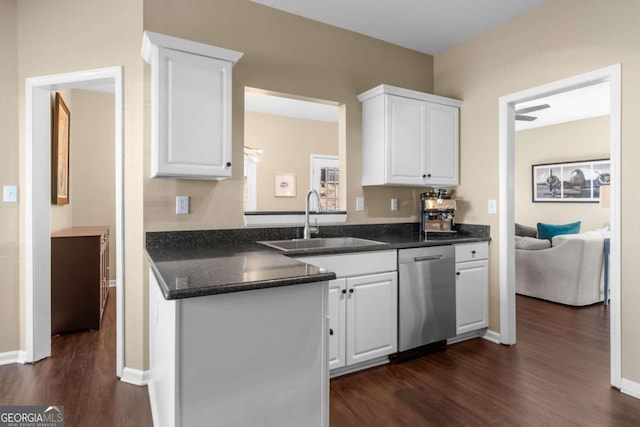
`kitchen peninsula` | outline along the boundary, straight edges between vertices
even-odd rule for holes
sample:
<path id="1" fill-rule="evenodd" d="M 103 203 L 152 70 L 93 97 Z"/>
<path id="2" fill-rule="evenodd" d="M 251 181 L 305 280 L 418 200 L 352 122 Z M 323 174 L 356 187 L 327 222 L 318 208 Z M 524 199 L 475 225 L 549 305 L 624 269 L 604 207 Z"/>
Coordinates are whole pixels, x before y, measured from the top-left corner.
<path id="1" fill-rule="evenodd" d="M 302 230 L 297 228 L 222 230 L 147 233 L 146 249 L 149 261 L 150 363 L 149 390 L 155 425 L 249 425 L 264 424 L 286 426 L 313 425 L 328 426 L 328 396 L 329 378 L 328 355 L 328 283 L 336 277 L 334 273 L 290 257 L 354 252 L 387 251 L 401 248 L 485 241 L 489 240 L 488 226 L 461 226 L 457 236 L 425 240 L 417 231 L 417 224 L 398 224 L 393 225 L 322 227 L 323 236 L 357 236 L 384 243 L 354 248 L 335 248 L 305 249 L 284 253 L 256 243 L 261 240 L 294 239 Z"/>

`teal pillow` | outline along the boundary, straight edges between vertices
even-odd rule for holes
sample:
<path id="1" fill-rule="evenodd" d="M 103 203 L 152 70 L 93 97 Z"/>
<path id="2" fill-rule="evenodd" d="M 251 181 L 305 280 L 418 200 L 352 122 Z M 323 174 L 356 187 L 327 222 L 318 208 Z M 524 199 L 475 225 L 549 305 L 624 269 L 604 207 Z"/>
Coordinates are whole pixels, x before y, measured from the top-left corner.
<path id="1" fill-rule="evenodd" d="M 551 240 L 554 236 L 558 235 L 569 234 L 576 234 L 580 233 L 581 221 L 576 222 L 562 225 L 557 225 L 541 223 L 537 223 L 538 239 L 547 239 Z"/>

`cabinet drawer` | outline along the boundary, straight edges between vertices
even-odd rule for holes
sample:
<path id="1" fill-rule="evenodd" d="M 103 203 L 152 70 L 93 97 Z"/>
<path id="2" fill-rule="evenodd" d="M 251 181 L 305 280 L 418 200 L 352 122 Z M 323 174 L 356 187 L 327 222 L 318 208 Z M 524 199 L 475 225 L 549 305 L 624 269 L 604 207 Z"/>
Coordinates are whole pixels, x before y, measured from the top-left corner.
<path id="1" fill-rule="evenodd" d="M 488 259 L 488 242 L 479 242 L 477 243 L 459 244 L 455 245 L 455 258 L 456 262 L 462 262 L 485 259 Z"/>
<path id="2" fill-rule="evenodd" d="M 385 251 L 378 251 L 332 255 L 296 257 L 300 261 L 334 272 L 338 278 L 392 271 L 397 271 L 397 250 L 387 250 Z"/>

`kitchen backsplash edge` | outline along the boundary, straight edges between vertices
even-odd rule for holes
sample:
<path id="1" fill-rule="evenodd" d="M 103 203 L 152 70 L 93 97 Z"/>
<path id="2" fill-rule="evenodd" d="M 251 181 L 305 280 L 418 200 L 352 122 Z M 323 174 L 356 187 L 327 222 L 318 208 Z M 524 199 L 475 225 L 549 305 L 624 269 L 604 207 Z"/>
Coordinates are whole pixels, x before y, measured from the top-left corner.
<path id="1" fill-rule="evenodd" d="M 175 231 L 166 231 L 146 232 L 145 239 L 146 248 L 159 247 L 176 247 L 243 243 L 259 241 L 280 240 L 302 238 L 303 227 L 280 227 L 278 228 L 257 228 Z M 321 227 L 319 237 L 337 237 L 348 236 L 365 238 L 369 236 L 391 235 L 402 235 L 419 234 L 420 223 L 393 223 L 391 224 L 375 224 L 328 226 Z M 464 224 L 456 224 L 455 228 L 459 236 L 463 235 L 467 237 L 490 238 L 490 227 L 486 225 Z"/>

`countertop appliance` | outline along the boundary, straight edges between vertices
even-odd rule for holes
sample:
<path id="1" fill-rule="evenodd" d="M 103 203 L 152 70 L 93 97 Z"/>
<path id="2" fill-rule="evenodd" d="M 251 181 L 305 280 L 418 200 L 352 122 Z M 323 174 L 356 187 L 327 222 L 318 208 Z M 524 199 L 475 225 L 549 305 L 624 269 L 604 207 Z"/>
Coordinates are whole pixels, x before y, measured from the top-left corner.
<path id="1" fill-rule="evenodd" d="M 456 233 L 453 228 L 456 206 L 456 201 L 451 198 L 451 194 L 444 190 L 440 190 L 437 192 L 428 192 L 420 194 L 421 220 L 421 231 L 425 233 Z"/>
<path id="2" fill-rule="evenodd" d="M 406 249 L 398 251 L 399 288 L 398 309 L 399 346 L 398 350 L 402 352 L 456 336 L 455 262 L 455 253 L 453 245 L 441 246 Z"/>

